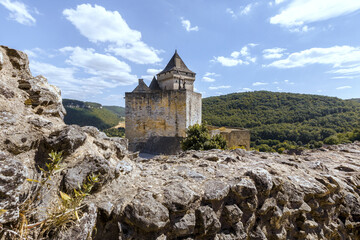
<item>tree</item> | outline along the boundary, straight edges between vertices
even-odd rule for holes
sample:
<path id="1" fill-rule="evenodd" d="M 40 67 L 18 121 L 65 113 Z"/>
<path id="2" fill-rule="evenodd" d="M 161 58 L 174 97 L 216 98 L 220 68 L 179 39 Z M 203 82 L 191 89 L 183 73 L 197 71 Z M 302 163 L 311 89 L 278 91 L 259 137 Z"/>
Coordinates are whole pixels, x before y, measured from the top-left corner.
<path id="1" fill-rule="evenodd" d="M 219 134 L 216 135 L 212 137 L 211 136 L 208 129 L 207 128 L 206 124 L 196 124 L 194 125 L 189 127 L 186 132 L 187 136 L 181 143 L 181 146 L 184 151 L 189 150 L 199 150 L 220 149 L 225 149 L 226 147 L 226 140 Z"/>

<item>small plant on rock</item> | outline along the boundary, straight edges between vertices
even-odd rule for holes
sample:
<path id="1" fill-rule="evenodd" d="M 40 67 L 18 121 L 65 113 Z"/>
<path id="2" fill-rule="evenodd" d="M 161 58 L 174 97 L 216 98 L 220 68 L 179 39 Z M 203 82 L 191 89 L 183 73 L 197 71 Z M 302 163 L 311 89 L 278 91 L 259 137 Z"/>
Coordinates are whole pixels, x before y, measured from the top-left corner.
<path id="1" fill-rule="evenodd" d="M 46 209 L 47 217 L 42 221 L 31 223 L 42 202 L 53 186 L 50 182 L 55 175 L 62 170 L 61 161 L 62 163 L 62 152 L 57 153 L 53 151 L 49 155 L 49 161 L 46 165 L 46 168 L 39 167 L 40 173 L 39 179 L 28 179 L 26 180 L 35 184 L 19 208 L 19 216 L 18 220 L 7 227 L 0 228 L 0 239 L 48 239 L 53 237 L 58 233 L 65 230 L 71 225 L 77 221 L 79 221 L 82 214 L 82 210 L 85 206 L 82 201 L 91 193 L 94 186 L 99 180 L 98 175 L 91 174 L 87 178 L 85 182 L 80 185 L 78 189 L 74 189 L 73 193 L 67 194 L 60 191 L 58 193 L 58 199 L 54 201 L 48 209 Z M 6 212 L 6 209 L 0 209 L 0 214 Z"/>

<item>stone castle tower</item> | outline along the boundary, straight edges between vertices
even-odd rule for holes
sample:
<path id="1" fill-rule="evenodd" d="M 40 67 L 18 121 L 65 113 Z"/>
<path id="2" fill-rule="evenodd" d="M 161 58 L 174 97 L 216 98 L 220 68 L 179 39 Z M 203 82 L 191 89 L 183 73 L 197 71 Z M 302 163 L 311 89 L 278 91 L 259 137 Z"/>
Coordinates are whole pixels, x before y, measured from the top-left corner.
<path id="1" fill-rule="evenodd" d="M 201 122 L 201 106 L 202 108 L 201 94 L 193 91 L 194 87 L 195 75 L 185 64 L 176 51 L 163 71 L 157 74 L 157 80 L 154 76 L 149 88 L 141 78 L 137 87 L 131 92 L 125 93 L 125 106 L 126 116 L 125 120 L 126 130 L 126 137 L 129 141 L 129 150 L 150 153 L 174 154 L 180 151 L 180 141 L 186 136 L 186 129 L 190 126 Z"/>

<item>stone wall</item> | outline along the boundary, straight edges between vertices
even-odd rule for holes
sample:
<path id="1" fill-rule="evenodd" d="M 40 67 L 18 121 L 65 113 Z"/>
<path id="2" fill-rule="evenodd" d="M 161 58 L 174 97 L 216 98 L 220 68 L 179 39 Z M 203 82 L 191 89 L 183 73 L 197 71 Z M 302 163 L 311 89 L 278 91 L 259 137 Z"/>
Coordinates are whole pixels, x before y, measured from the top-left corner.
<path id="1" fill-rule="evenodd" d="M 183 90 L 177 91 L 163 91 L 147 93 L 126 93 L 126 136 L 129 140 L 129 149 L 133 151 L 150 151 L 149 148 L 144 149 L 144 146 L 149 146 L 149 139 L 154 139 L 154 137 L 175 137 L 177 142 L 179 138 L 185 137 L 186 133 L 186 129 L 191 123 L 201 122 L 201 94 Z M 171 153 L 173 152 L 174 141 L 168 141 L 171 142 Z M 169 147 L 162 146 L 162 149 L 170 149 Z M 180 150 L 179 145 L 178 146 L 177 150 Z M 149 152 L 151 153 L 160 153 L 158 152 Z"/>
<path id="2" fill-rule="evenodd" d="M 221 134 L 225 139 L 227 143 L 227 147 L 229 148 L 241 146 L 245 147 L 248 151 L 250 148 L 250 131 L 246 129 L 242 129 L 224 128 L 214 129 L 214 127 L 210 126 L 211 135 Z"/>

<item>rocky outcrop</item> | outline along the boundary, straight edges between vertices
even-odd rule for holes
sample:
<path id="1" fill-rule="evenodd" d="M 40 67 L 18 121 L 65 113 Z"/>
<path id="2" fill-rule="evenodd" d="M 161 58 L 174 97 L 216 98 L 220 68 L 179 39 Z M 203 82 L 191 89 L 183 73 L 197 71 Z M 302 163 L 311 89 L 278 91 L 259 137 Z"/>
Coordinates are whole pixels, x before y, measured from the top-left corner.
<path id="1" fill-rule="evenodd" d="M 13 239 L 17 236 L 10 232 L 19 217 L 24 197 L 30 195 L 34 185 L 25 178 L 36 179 L 39 174 L 37 166 L 44 166 L 50 150 L 63 151 L 64 166 L 59 176 L 52 179 L 51 190 L 44 201 L 40 203 L 39 209 L 49 209 L 58 197 L 59 191 L 70 193 L 91 174 L 98 174 L 100 179 L 86 200 L 82 215 L 71 226 L 51 235 L 52 239 L 156 239 L 343 239 L 360 239 L 360 143 L 325 147 L 317 150 L 307 150 L 298 155 L 282 155 L 275 153 L 261 153 L 238 149 L 230 151 L 213 150 L 200 152 L 188 151 L 176 156 L 158 156 L 148 160 L 128 152 L 126 139 L 108 137 L 93 127 L 66 126 L 62 119 L 64 113 L 59 93 L 42 77 L 32 77 L 28 68 L 28 62 L 25 54 L 5 47 L 0 47 L 0 233 L 0 239 Z M 47 211 L 37 211 L 30 220 L 37 222 L 46 218 Z M 28 238 L 33 238 L 38 227 L 34 226 Z"/>

